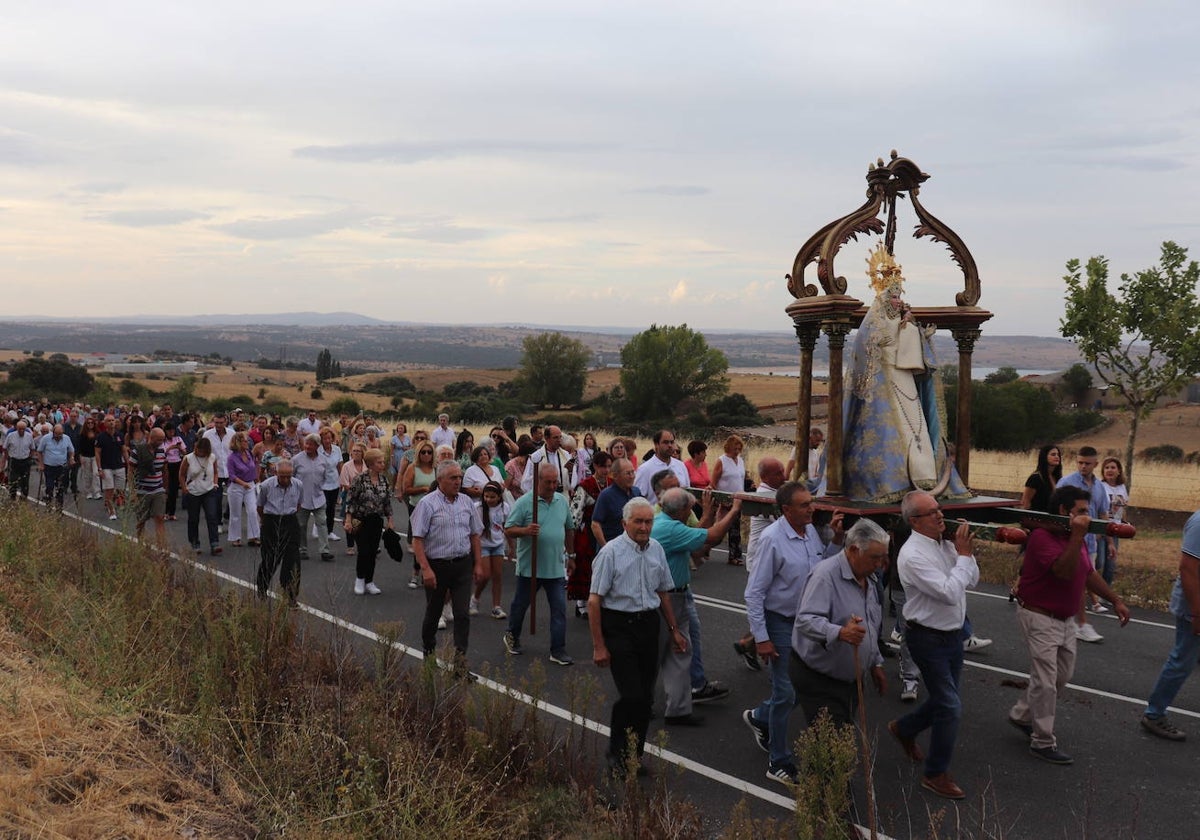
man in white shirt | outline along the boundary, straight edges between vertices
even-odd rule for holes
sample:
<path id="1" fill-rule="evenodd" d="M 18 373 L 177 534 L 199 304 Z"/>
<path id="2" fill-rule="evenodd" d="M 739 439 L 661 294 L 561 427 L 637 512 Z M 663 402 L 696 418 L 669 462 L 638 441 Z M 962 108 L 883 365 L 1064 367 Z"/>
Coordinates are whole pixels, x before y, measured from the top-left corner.
<path id="1" fill-rule="evenodd" d="M 670 430 L 662 429 L 653 436 L 654 448 L 654 455 L 647 459 L 638 467 L 635 478 L 635 485 L 652 504 L 657 504 L 657 497 L 652 486 L 652 479 L 655 474 L 664 469 L 670 469 L 679 479 L 681 487 L 689 487 L 690 481 L 686 467 L 681 460 L 673 455 L 676 448 L 675 434 Z"/>
<path id="2" fill-rule="evenodd" d="M 322 422 L 318 417 L 315 409 L 310 409 L 307 413 L 306 417 L 300 420 L 298 426 L 298 432 L 303 436 L 320 432 Z"/>
<path id="3" fill-rule="evenodd" d="M 963 662 L 963 627 L 966 617 L 966 589 L 978 585 L 979 571 L 973 552 L 973 538 L 966 523 L 959 525 L 952 543 L 943 539 L 944 518 L 936 498 L 926 492 L 912 491 L 903 498 L 900 515 L 913 531 L 898 553 L 898 574 L 908 597 L 904 609 L 907 645 L 929 693 L 925 702 L 912 712 L 888 724 L 889 730 L 913 762 L 925 761 L 921 787 L 945 799 L 964 799 L 965 794 L 948 773 L 961 716 L 960 679 Z M 929 754 L 926 758 L 914 738 L 927 728 L 931 730 Z"/>
<path id="4" fill-rule="evenodd" d="M 533 490 L 536 471 L 543 463 L 555 466 L 559 476 L 558 491 L 568 496 L 578 485 L 578 466 L 575 457 L 562 446 L 563 436 L 561 428 L 556 426 L 548 426 L 545 431 L 545 444 L 528 457 L 525 471 L 521 480 L 521 487 L 525 493 Z"/>
<path id="5" fill-rule="evenodd" d="M 204 432 L 203 437 L 210 441 L 213 456 L 215 457 L 220 495 L 222 500 L 229 482 L 227 464 L 231 449 L 233 431 L 227 428 L 227 416 L 223 413 L 219 413 L 213 416 L 213 427 Z M 228 512 L 224 510 L 224 500 L 220 506 L 223 511 L 222 520 L 227 520 Z"/>
<path id="6" fill-rule="evenodd" d="M 454 448 L 456 441 L 456 433 L 449 425 L 449 416 L 443 412 L 438 418 L 438 424 L 433 430 L 431 434 L 431 440 L 435 448 L 445 445 Z"/>

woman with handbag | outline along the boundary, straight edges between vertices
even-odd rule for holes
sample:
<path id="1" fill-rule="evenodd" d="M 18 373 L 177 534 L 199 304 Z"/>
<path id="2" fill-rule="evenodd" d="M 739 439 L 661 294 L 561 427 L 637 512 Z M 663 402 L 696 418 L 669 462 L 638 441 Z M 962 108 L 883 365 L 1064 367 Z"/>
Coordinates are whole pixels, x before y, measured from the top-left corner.
<path id="1" fill-rule="evenodd" d="M 347 534 L 354 534 L 357 545 L 356 576 L 353 592 L 357 595 L 370 594 L 375 596 L 382 593 L 373 581 L 376 560 L 384 527 L 393 528 L 391 496 L 392 492 L 385 474 L 386 460 L 381 449 L 369 449 L 362 455 L 367 470 L 354 478 L 350 485 L 346 506 L 344 525 Z"/>

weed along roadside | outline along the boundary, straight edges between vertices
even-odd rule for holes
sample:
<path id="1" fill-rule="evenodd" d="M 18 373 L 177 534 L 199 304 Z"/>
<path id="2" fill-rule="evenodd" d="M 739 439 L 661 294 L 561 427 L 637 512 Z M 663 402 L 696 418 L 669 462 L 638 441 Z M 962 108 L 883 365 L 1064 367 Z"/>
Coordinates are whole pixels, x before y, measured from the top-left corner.
<path id="1" fill-rule="evenodd" d="M 343 632 L 323 630 L 282 606 L 224 589 L 211 578 L 124 539 L 97 538 L 96 531 L 19 504 L 0 511 L 0 595 L 15 644 L 26 645 L 48 681 L 86 712 L 93 730 L 122 733 L 157 771 L 142 774 L 157 781 L 141 789 L 126 768 L 84 748 L 67 781 L 51 753 L 29 749 L 19 773 L 23 809 L 5 809 L 0 824 L 15 836 L 62 835 L 87 812 L 88 835 L 256 837 L 423 837 L 432 827 L 442 836 L 703 837 L 696 808 L 668 793 L 669 775 L 612 789 L 600 783 L 588 729 L 548 720 L 529 703 L 459 681 L 434 666 L 410 666 L 389 642 L 401 628 L 383 628 L 373 655 L 358 656 Z M 103 791 L 125 790 L 127 795 L 95 808 L 88 791 L 104 800 Z M 575 713 L 590 714 L 587 686 L 580 687 Z M 539 695 L 536 676 L 518 686 L 525 695 Z"/>

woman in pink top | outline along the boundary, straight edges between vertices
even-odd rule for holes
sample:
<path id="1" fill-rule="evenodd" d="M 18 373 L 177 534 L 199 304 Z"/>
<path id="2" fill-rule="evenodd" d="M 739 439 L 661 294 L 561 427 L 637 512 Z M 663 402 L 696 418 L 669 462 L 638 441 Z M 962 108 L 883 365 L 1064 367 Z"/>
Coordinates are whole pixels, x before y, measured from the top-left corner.
<path id="1" fill-rule="evenodd" d="M 692 440 L 687 447 L 689 458 L 684 462 L 689 478 L 689 486 L 696 489 L 708 489 L 712 484 L 706 459 L 707 445 L 700 440 Z"/>
<path id="2" fill-rule="evenodd" d="M 357 477 L 367 471 L 367 465 L 364 459 L 365 445 L 361 442 L 354 442 L 350 448 L 350 459 L 341 466 L 339 481 L 343 498 L 347 495 L 351 484 Z M 346 532 L 346 554 L 352 556 L 356 554 L 355 542 L 353 534 Z"/>

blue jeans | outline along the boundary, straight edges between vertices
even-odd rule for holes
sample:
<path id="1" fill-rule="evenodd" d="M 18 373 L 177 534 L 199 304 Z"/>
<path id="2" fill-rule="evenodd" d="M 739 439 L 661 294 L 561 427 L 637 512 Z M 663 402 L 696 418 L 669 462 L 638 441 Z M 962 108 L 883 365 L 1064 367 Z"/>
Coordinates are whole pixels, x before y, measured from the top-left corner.
<path id="1" fill-rule="evenodd" d="M 561 578 L 537 578 L 538 589 L 545 592 L 550 610 L 550 651 L 552 655 L 565 654 L 566 613 L 565 580 Z M 510 608 L 508 630 L 516 639 L 520 639 L 523 621 L 530 604 L 531 577 L 515 576 L 516 591 Z"/>
<path id="2" fill-rule="evenodd" d="M 940 631 L 910 624 L 906 628 L 907 645 L 928 692 L 928 697 L 922 705 L 909 714 L 898 719 L 897 726 L 900 735 L 906 738 L 913 738 L 926 729 L 931 729 L 929 749 L 925 761 L 924 773 L 927 777 L 939 775 L 947 771 L 951 761 L 962 711 L 959 689 L 963 663 L 962 630 Z"/>
<path id="3" fill-rule="evenodd" d="M 789 674 L 789 662 L 791 651 L 791 640 L 794 618 L 767 610 L 764 615 L 768 637 L 779 655 L 769 666 L 772 690 L 770 698 L 762 702 L 751 714 L 755 721 L 768 727 L 770 743 L 769 748 L 769 760 L 772 767 L 784 764 L 795 764 L 788 737 L 788 721 L 795 702 L 795 694 Z"/>
<path id="4" fill-rule="evenodd" d="M 1195 666 L 1200 655 L 1200 636 L 1194 635 L 1191 618 L 1176 617 L 1176 631 L 1175 644 L 1165 662 L 1148 701 L 1145 711 L 1146 717 L 1157 719 L 1165 716 L 1170 705 Z"/>
<path id="5" fill-rule="evenodd" d="M 697 690 L 702 689 L 707 682 L 702 659 L 701 631 L 697 608 L 690 587 L 686 594 L 686 601 L 689 624 L 689 642 L 691 653 L 691 663 L 689 673 L 691 687 Z"/>

